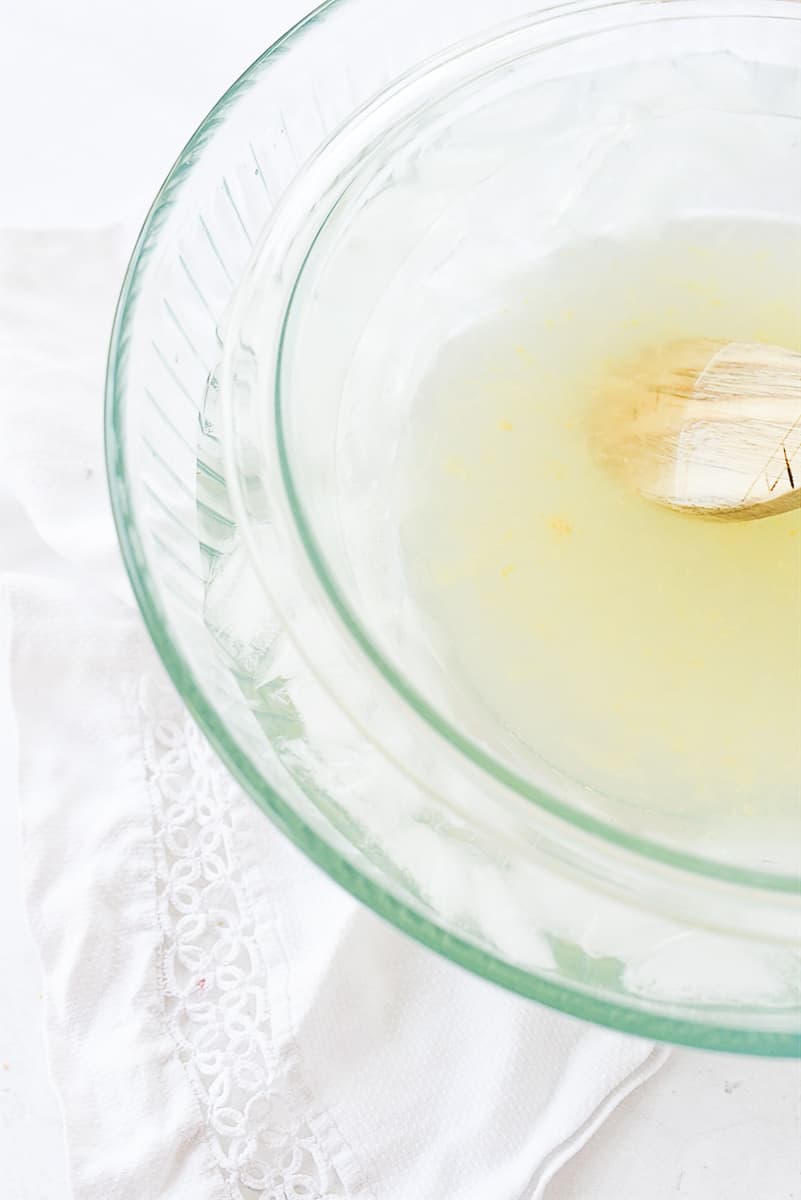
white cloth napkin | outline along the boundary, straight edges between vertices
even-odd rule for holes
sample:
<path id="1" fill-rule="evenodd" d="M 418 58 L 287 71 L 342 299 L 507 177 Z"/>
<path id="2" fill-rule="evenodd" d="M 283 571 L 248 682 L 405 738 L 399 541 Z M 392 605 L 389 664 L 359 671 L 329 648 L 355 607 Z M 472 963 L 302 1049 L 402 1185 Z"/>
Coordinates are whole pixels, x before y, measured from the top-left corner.
<path id="1" fill-rule="evenodd" d="M 52 556 L 45 567 L 5 581 L 12 615 L 11 682 L 19 735 L 19 784 L 28 908 L 45 973 L 50 1062 L 65 1118 L 74 1200 L 537 1200 L 558 1167 L 577 1150 L 625 1095 L 656 1070 L 666 1051 L 646 1043 L 582 1025 L 479 981 L 403 937 L 341 891 L 285 841 L 232 781 L 189 719 L 150 647 L 121 572 L 105 496 L 101 420 L 104 349 L 128 238 L 118 231 L 0 234 L 0 371 L 3 474 Z"/>

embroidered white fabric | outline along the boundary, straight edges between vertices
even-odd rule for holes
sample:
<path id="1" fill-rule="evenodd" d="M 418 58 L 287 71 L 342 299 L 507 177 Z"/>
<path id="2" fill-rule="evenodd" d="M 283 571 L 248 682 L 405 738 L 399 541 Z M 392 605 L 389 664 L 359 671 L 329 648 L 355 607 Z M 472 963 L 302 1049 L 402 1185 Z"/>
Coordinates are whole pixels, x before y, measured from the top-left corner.
<path id="1" fill-rule="evenodd" d="M 7 384 L 3 473 L 50 553 L 45 567 L 7 584 L 12 619 L 11 683 L 19 737 L 19 785 L 28 909 L 44 967 L 50 1063 L 63 1106 L 74 1200 L 349 1200 L 539 1200 L 557 1168 L 580 1147 L 621 1099 L 658 1067 L 665 1054 L 647 1043 L 586 1027 L 495 988 L 417 946 L 353 901 L 291 847 L 232 781 L 182 707 L 147 641 L 122 575 L 102 484 L 101 405 L 105 335 L 126 247 L 117 231 L 0 235 L 4 271 L 0 304 L 12 334 L 0 350 L 0 375 Z"/>
<path id="2" fill-rule="evenodd" d="M 275 1030 L 269 1003 L 269 967 L 257 937 L 255 909 L 236 850 L 235 808 L 238 789 L 167 686 L 146 675 L 139 689 L 146 777 L 153 813 L 158 918 L 162 937 L 159 966 L 166 1021 L 188 1080 L 205 1115 L 206 1135 L 229 1195 L 238 1200 L 341 1200 L 349 1194 L 310 1125 L 310 1097 L 301 1080 L 294 1047 Z"/>

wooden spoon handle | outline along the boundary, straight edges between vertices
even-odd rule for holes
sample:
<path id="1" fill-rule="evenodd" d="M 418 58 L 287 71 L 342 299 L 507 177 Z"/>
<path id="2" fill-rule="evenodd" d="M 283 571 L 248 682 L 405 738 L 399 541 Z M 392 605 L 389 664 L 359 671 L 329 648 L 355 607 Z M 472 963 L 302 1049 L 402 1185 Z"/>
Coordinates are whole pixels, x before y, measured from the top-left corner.
<path id="1" fill-rule="evenodd" d="M 741 508 L 739 515 L 759 518 L 801 506 L 801 354 L 778 346 L 729 343 L 714 354 L 697 381 L 687 414 L 689 425 L 697 430 L 714 421 L 721 446 L 725 446 L 727 471 L 734 487 L 741 480 L 742 496 L 731 495 L 731 501 Z M 720 433 L 725 427 L 725 438 L 721 440 Z"/>

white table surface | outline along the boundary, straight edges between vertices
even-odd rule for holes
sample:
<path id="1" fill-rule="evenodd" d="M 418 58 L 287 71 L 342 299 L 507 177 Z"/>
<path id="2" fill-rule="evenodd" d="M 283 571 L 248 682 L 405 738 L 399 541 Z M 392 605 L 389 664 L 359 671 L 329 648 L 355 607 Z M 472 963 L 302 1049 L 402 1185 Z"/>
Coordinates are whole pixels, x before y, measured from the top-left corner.
<path id="1" fill-rule="evenodd" d="M 113 0 L 28 0 L 4 11 L 0 41 L 0 226 L 88 226 L 141 215 L 182 144 L 220 93 L 242 69 L 308 6 L 299 0 L 143 0 L 134 6 Z M 801 1067 L 795 1063 L 762 1061 L 676 1050 L 660 1074 L 625 1101 L 590 1144 L 554 1179 L 547 1200 L 801 1200 Z M 2 1200 L 66 1200 L 68 1193 L 60 1113 L 48 1079 L 43 1038 L 41 980 L 20 897 L 12 725 L 5 680 L 0 673 L 0 1182 Z M 0 489 L 0 568 L 24 568 L 31 555 L 22 515 Z M 6 635 L 0 614 L 0 640 Z"/>

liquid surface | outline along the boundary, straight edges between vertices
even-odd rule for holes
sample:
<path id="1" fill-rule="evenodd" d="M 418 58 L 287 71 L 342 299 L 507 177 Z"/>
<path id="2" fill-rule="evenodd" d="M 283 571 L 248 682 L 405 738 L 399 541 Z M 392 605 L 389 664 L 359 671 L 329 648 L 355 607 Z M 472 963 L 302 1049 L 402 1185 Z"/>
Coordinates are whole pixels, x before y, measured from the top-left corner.
<path id="1" fill-rule="evenodd" d="M 623 807 L 659 814 L 667 829 L 698 830 L 698 850 L 721 849 L 741 858 L 739 846 L 753 836 L 753 865 L 789 869 L 798 853 L 783 842 L 795 830 L 801 805 L 801 511 L 753 522 L 725 524 L 667 511 L 634 495 L 594 459 L 585 422 L 594 387 L 610 361 L 679 337 L 766 341 L 801 350 L 801 232 L 794 226 L 697 220 L 664 228 L 657 237 L 584 243 L 552 255 L 536 274 L 510 284 L 494 316 L 445 345 L 420 387 L 406 449 L 404 549 L 408 576 L 435 654 L 446 663 L 454 687 L 477 700 L 470 735 L 493 750 L 504 741 Z"/>

